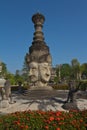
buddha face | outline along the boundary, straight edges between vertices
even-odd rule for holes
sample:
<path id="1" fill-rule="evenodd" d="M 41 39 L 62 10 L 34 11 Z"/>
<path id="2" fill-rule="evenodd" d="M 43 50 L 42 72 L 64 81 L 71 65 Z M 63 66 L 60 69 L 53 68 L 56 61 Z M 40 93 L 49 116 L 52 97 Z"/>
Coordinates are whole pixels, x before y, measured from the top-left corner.
<path id="1" fill-rule="evenodd" d="M 40 63 L 39 66 L 39 74 L 41 81 L 48 82 L 50 78 L 51 74 L 51 69 L 48 63 L 46 62 L 42 63 Z"/>
<path id="2" fill-rule="evenodd" d="M 30 72 L 29 70 L 29 75 L 31 82 L 35 82 L 38 81 L 38 63 L 36 62 L 32 62 L 29 64 Z"/>
<path id="3" fill-rule="evenodd" d="M 51 70 L 49 64 L 46 62 L 42 63 L 32 62 L 29 64 L 30 72 L 29 70 L 29 75 L 31 82 L 38 82 L 36 81 L 48 82 L 50 78 L 51 74 Z"/>

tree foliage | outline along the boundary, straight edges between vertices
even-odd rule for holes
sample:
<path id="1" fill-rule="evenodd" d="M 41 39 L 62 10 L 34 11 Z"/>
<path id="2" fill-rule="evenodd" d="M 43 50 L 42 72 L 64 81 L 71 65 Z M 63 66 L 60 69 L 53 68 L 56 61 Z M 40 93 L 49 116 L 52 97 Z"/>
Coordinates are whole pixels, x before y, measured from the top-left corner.
<path id="1" fill-rule="evenodd" d="M 2 69 L 1 70 L 0 75 L 3 77 L 5 77 L 7 73 L 7 67 L 5 63 L 3 62 L 1 62 Z"/>
<path id="2" fill-rule="evenodd" d="M 75 58 L 71 60 L 71 64 L 66 63 L 59 65 L 56 66 L 56 78 L 55 78 L 57 82 L 59 80 L 59 76 L 62 81 L 64 80 L 73 79 L 80 80 L 84 78 L 87 79 L 87 63 L 83 63 L 82 66 L 79 61 Z"/>
<path id="3" fill-rule="evenodd" d="M 71 66 L 70 65 L 66 63 L 67 64 L 62 64 L 61 71 L 61 78 L 64 79 L 69 79 L 69 78 L 71 74 Z"/>

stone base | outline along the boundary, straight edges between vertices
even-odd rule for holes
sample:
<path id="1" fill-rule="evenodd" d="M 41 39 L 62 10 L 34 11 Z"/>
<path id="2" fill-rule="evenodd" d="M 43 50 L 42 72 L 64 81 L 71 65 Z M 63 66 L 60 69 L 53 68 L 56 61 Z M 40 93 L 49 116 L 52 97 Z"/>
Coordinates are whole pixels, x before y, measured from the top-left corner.
<path id="1" fill-rule="evenodd" d="M 7 100 L 1 100 L 0 103 L 0 108 L 5 108 L 9 107 L 9 101 Z"/>
<path id="2" fill-rule="evenodd" d="M 28 89 L 31 90 L 52 90 L 54 89 L 50 86 L 40 87 L 36 86 L 32 86 Z"/>
<path id="3" fill-rule="evenodd" d="M 70 110 L 79 110 L 76 103 L 77 102 L 73 103 L 69 102 L 71 103 L 65 103 L 62 107 L 63 109 Z"/>

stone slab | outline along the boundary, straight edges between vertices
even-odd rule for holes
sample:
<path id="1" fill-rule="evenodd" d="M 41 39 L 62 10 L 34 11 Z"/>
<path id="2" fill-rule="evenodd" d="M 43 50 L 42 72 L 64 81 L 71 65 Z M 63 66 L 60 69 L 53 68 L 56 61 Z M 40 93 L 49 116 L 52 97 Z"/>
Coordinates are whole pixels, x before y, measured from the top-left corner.
<path id="1" fill-rule="evenodd" d="M 7 100 L 1 100 L 0 103 L 0 108 L 5 108 L 9 107 L 9 101 Z"/>

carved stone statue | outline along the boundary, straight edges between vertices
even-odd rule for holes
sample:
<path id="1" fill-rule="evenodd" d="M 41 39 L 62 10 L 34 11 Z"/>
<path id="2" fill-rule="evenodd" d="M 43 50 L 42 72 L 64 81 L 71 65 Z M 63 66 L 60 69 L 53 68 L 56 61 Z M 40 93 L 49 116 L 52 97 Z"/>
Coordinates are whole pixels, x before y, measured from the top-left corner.
<path id="1" fill-rule="evenodd" d="M 5 108 L 9 106 L 9 102 L 6 97 L 6 93 L 4 85 L 6 81 L 4 78 L 0 78 L 0 91 L 1 97 L 0 104 L 0 108 Z"/>
<path id="2" fill-rule="evenodd" d="M 30 79 L 33 84 L 32 88 L 36 88 L 34 87 L 39 88 L 46 88 L 44 89 L 48 88 L 47 85 L 47 84 L 49 81 L 51 74 L 51 68 L 48 63 L 45 62 L 43 63 L 32 62 L 29 64 L 30 70 L 29 74 L 30 78 Z"/>
<path id="3" fill-rule="evenodd" d="M 65 102 L 66 103 L 62 106 L 64 109 L 71 110 L 79 110 L 77 106 L 76 100 L 76 96 L 79 89 L 80 84 L 79 83 L 77 88 L 76 85 L 75 81 L 69 81 L 69 85 L 68 83 L 69 87 L 69 91 L 67 99 Z"/>
<path id="4" fill-rule="evenodd" d="M 4 80 L 6 79 L 3 79 L 3 83 L 1 87 L 0 86 L 1 99 L 0 104 L 0 108 L 5 108 L 9 106 L 9 104 L 11 104 L 15 103 L 15 101 L 13 102 L 12 98 L 11 89 L 11 85 L 9 80 L 8 79 Z"/>
<path id="5" fill-rule="evenodd" d="M 9 100 L 10 98 L 10 104 L 12 101 L 11 88 L 10 80 L 8 79 L 6 79 L 6 81 L 4 85 L 5 92 L 6 98 L 6 100 Z"/>
<path id="6" fill-rule="evenodd" d="M 69 85 L 69 91 L 67 99 L 66 103 L 67 102 L 72 102 L 72 103 L 76 102 L 76 96 L 77 92 L 79 89 L 80 83 L 77 88 L 75 82 L 76 81 L 70 81 L 68 85 Z"/>
<path id="7" fill-rule="evenodd" d="M 48 83 L 51 76 L 51 72 L 52 60 L 49 50 L 49 48 L 44 41 L 44 39 L 42 29 L 43 25 L 41 24 L 43 24 L 45 19 L 43 15 L 39 13 L 38 13 L 34 15 L 33 14 L 32 20 L 35 25 L 34 24 L 35 30 L 34 36 L 33 40 L 32 45 L 29 49 L 29 53 L 26 54 L 26 61 L 29 68 L 29 74 L 30 80 L 32 83 L 31 89 L 32 87 L 32 89 L 39 88 L 39 89 L 41 88 L 45 89 L 43 88 L 47 89 L 45 88 L 49 89 L 53 89 L 52 88 L 48 86 Z"/>

